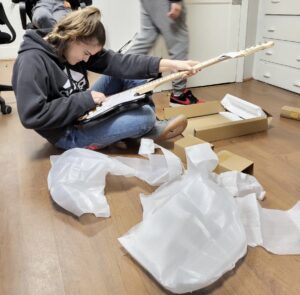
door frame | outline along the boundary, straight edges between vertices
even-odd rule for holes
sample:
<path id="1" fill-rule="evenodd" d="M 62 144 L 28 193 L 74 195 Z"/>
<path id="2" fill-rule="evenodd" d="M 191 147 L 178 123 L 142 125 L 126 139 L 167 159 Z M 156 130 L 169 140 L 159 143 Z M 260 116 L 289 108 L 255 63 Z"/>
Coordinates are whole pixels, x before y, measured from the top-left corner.
<path id="1" fill-rule="evenodd" d="M 239 39 L 238 46 L 240 50 L 244 49 L 246 45 L 246 41 L 248 13 L 248 0 L 241 0 L 241 9 L 239 27 L 240 27 L 239 32 L 238 41 Z M 236 82 L 243 82 L 244 75 L 244 71 L 245 59 L 243 58 L 239 58 L 237 63 L 236 78 Z"/>

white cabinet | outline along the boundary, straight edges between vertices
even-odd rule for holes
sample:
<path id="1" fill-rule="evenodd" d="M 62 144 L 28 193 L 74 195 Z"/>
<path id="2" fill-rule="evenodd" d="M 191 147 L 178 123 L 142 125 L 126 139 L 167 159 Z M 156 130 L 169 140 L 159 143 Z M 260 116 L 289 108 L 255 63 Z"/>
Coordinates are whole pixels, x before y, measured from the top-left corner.
<path id="1" fill-rule="evenodd" d="M 284 88 L 295 92 L 300 94 L 300 69 L 295 68 L 273 63 L 268 62 L 261 60 L 260 65 L 261 71 L 260 69 L 258 80 Z"/>
<path id="2" fill-rule="evenodd" d="M 298 93 L 300 93 L 300 0 L 269 0 L 260 2 L 260 18 L 258 34 L 259 41 L 274 40 L 275 46 L 257 54 L 255 61 L 254 73 L 254 77 L 258 80 Z"/>
<path id="3" fill-rule="evenodd" d="M 271 38 L 281 40 L 285 40 L 297 42 L 300 42 L 300 16 L 282 15 L 265 15 L 265 19 L 263 33 L 263 37 Z"/>
<path id="4" fill-rule="evenodd" d="M 266 13 L 270 14 L 289 15 L 299 15 L 300 7 L 300 1 L 298 0 L 267 0 L 266 3 Z"/>
<path id="5" fill-rule="evenodd" d="M 281 65 L 285 65 L 290 67 L 299 68 L 300 66 L 300 50 L 299 43 L 295 42 L 291 42 L 279 40 L 276 40 L 275 43 L 274 47 L 273 47 L 261 52 L 260 56 L 261 60 L 267 61 L 272 63 L 276 63 Z"/>

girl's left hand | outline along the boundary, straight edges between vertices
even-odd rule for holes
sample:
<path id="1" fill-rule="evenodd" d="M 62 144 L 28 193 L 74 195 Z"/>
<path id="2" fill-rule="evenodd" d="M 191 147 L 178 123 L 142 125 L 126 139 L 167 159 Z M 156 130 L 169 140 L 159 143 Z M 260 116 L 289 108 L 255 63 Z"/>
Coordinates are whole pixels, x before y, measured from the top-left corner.
<path id="1" fill-rule="evenodd" d="M 195 75 L 200 70 L 197 70 L 193 67 L 198 64 L 200 63 L 198 61 L 188 60 L 178 60 L 162 59 L 160 62 L 160 69 L 159 67 L 160 72 L 165 72 L 169 71 L 170 72 L 188 71 L 189 72 L 182 77 L 185 77 Z"/>
<path id="2" fill-rule="evenodd" d="M 188 60 L 184 61 L 178 60 L 173 60 L 174 62 L 173 69 L 171 70 L 175 72 L 180 71 L 189 71 L 189 74 L 187 75 L 192 75 L 196 74 L 199 70 L 194 69 L 193 67 L 199 63 L 198 61 Z"/>

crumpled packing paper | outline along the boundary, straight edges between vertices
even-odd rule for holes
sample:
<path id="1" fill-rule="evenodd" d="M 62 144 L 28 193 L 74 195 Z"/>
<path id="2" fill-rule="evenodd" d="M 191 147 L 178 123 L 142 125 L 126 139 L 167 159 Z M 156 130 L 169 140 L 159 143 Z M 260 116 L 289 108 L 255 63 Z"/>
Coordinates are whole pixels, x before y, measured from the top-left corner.
<path id="1" fill-rule="evenodd" d="M 219 175 L 212 173 L 218 162 L 217 156 L 211 149 L 209 143 L 186 147 L 187 161 L 187 170 L 183 170 L 180 160 L 173 154 L 155 144 L 150 139 L 142 139 L 139 153 L 147 158 L 139 159 L 120 157 L 112 158 L 97 152 L 81 149 L 70 150 L 59 156 L 51 157 L 52 166 L 48 178 L 48 185 L 53 199 L 62 207 L 79 216 L 84 213 L 93 213 L 97 216 L 107 217 L 110 215 L 104 192 L 106 174 L 110 173 L 115 175 L 136 176 L 153 185 L 160 185 L 151 195 L 140 195 L 143 211 L 143 220 L 118 239 L 124 248 L 165 288 L 175 293 L 191 292 L 212 284 L 226 272 L 233 268 L 238 260 L 246 254 L 247 246 L 261 246 L 275 254 L 300 254 L 300 201 L 288 211 L 261 208 L 257 200 L 262 200 L 266 194 L 254 176 L 234 171 L 226 172 Z M 163 155 L 153 155 L 154 148 L 161 148 Z"/>

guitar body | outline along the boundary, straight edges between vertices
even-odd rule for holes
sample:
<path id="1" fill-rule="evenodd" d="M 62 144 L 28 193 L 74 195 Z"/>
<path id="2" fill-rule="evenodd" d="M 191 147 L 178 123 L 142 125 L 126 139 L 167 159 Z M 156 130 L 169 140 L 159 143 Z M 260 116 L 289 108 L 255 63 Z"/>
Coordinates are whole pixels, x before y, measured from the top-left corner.
<path id="1" fill-rule="evenodd" d="M 125 111 L 135 109 L 144 105 L 150 103 L 150 97 L 151 93 L 146 93 L 141 95 L 137 95 L 134 88 L 109 96 L 107 100 L 102 105 L 97 107 L 96 110 L 89 111 L 89 113 L 78 119 L 78 124 L 83 125 L 89 123 L 93 121 L 97 121 L 97 122 L 105 120 Z"/>

